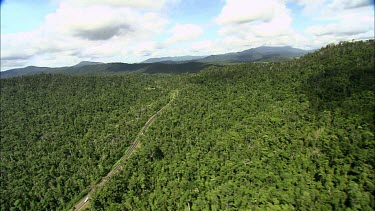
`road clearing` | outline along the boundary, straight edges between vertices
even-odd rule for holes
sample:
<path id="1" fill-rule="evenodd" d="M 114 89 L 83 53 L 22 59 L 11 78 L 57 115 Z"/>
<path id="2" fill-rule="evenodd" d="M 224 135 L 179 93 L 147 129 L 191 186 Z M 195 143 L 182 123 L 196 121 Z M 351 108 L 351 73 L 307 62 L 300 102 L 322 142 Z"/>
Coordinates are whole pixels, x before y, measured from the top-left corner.
<path id="1" fill-rule="evenodd" d="M 113 167 L 112 169 L 106 176 L 101 179 L 100 183 L 96 184 L 89 192 L 89 193 L 76 203 L 72 209 L 69 210 L 76 211 L 83 210 L 87 208 L 88 208 L 89 203 L 93 193 L 95 192 L 97 188 L 103 186 L 110 178 L 113 175 L 120 169 L 124 163 L 125 165 L 124 161 L 129 158 L 136 148 L 140 145 L 140 141 L 139 140 L 145 133 L 147 129 L 153 122 L 156 118 L 164 109 L 168 107 L 175 98 L 178 93 L 178 91 L 174 91 L 176 92 L 173 92 L 170 101 L 152 116 L 151 116 L 142 128 L 138 135 L 136 139 L 126 152 L 123 157 L 120 158 Z"/>

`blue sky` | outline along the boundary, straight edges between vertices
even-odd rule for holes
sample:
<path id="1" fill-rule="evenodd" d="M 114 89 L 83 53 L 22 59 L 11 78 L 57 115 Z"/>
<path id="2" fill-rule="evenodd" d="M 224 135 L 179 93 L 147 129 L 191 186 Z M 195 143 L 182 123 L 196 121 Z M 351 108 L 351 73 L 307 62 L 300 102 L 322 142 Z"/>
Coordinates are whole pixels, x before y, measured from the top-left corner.
<path id="1" fill-rule="evenodd" d="M 47 14 L 52 13 L 56 10 L 58 6 L 57 2 L 48 1 L 44 0 L 21 0 L 17 1 L 11 0 L 6 0 L 2 2 L 1 11 L 1 33 L 11 33 L 26 32 L 35 29 L 44 22 L 44 19 Z"/>
<path id="2" fill-rule="evenodd" d="M 41 66 L 66 66 L 73 65 L 83 60 L 107 62 L 139 62 L 151 57 L 194 55 L 209 55 L 243 50 L 264 45 L 275 46 L 287 45 L 304 49 L 315 49 L 330 43 L 355 39 L 368 39 L 374 37 L 374 2 L 369 0 L 209 0 L 161 0 L 157 1 L 141 0 L 4 0 L 1 5 L 1 71 L 30 65 Z"/>

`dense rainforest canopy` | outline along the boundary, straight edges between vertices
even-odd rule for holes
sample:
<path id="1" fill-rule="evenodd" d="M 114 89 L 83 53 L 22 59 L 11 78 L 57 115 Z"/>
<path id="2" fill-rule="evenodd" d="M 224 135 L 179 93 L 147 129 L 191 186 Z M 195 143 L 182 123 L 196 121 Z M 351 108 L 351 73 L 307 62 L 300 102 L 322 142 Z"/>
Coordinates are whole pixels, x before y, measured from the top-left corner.
<path id="1" fill-rule="evenodd" d="M 298 210 L 373 210 L 375 206 L 375 170 L 374 111 L 375 105 L 374 40 L 354 42 L 345 42 L 327 46 L 302 58 L 280 63 L 250 63 L 209 67 L 199 73 L 185 74 L 131 74 L 119 76 L 71 76 L 42 74 L 1 80 L 1 210 L 61 210 L 68 209 L 108 172 L 133 141 L 147 120 L 151 116 L 169 101 L 171 93 L 179 91 L 170 106 L 161 113 L 141 138 L 141 145 L 116 175 L 96 191 L 90 203 L 93 210 L 247 210 L 251 209 Z"/>

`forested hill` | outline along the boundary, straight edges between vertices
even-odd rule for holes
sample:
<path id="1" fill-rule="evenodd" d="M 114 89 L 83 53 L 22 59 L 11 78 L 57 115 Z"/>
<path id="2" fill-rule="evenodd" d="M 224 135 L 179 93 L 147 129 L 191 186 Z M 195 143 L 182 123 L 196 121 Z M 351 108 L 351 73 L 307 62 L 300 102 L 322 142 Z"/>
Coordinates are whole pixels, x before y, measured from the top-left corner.
<path id="1" fill-rule="evenodd" d="M 235 62 L 239 63 L 244 62 L 274 62 L 287 61 L 297 57 L 303 56 L 309 52 L 304 50 L 294 48 L 286 46 L 284 47 L 273 47 L 261 46 L 263 47 L 253 48 L 240 52 L 206 56 L 189 56 L 173 57 L 151 58 L 146 60 L 141 63 L 128 64 L 126 63 L 106 63 L 83 61 L 76 65 L 67 67 L 52 68 L 46 67 L 39 67 L 31 66 L 4 71 L 0 73 L 0 78 L 6 78 L 43 73 L 75 75 L 88 75 L 92 76 L 97 75 L 105 76 L 114 75 L 122 75 L 136 72 L 139 73 L 148 73 L 152 74 L 159 73 L 193 73 L 198 72 L 211 65 L 211 63 L 218 64 L 226 64 Z"/>
<path id="2" fill-rule="evenodd" d="M 175 62 L 193 61 L 197 62 L 210 63 L 232 63 L 255 62 L 274 62 L 285 61 L 293 59 L 293 58 L 302 56 L 310 52 L 312 52 L 315 50 L 304 50 L 287 46 L 281 46 L 277 47 L 273 46 L 262 46 L 254 48 L 249 49 L 239 52 L 233 52 L 222 54 L 213 55 L 207 56 L 189 56 L 171 57 L 151 58 L 144 61 L 141 63 L 166 62 L 170 63 Z"/>
<path id="3" fill-rule="evenodd" d="M 207 56 L 179 56 L 175 57 L 166 57 L 154 58 L 150 58 L 140 63 L 148 63 L 165 62 L 180 62 L 194 60 L 201 59 Z"/>
<path id="4" fill-rule="evenodd" d="M 46 67 L 37 67 L 31 66 L 23 68 L 14 69 L 6 71 L 0 73 L 1 78 L 7 78 L 28 75 L 38 74 L 43 73 L 56 74 L 75 75 L 98 76 L 125 75 L 131 73 L 147 73 L 151 74 L 160 73 L 184 73 L 189 72 L 191 73 L 198 72 L 210 65 L 210 64 L 195 62 L 173 63 L 137 63 L 133 64 L 121 63 L 104 63 L 85 62 L 69 67 L 50 68 Z"/>
<path id="5" fill-rule="evenodd" d="M 235 62 L 239 63 L 244 62 L 260 62 L 287 61 L 292 59 L 296 57 L 300 57 L 312 51 L 309 51 L 290 47 L 290 46 L 275 47 L 265 46 L 254 48 L 246 50 L 239 52 L 222 54 L 216 55 L 212 55 L 198 60 L 196 61 L 202 62 L 221 63 L 230 62 L 228 63 Z"/>
<path id="6" fill-rule="evenodd" d="M 172 93 L 178 92 L 173 101 L 155 120 L 140 139 L 140 145 L 119 172 L 95 192 L 89 202 L 91 209 L 96 210 L 344 210 L 375 210 L 375 170 L 374 111 L 375 105 L 374 40 L 332 44 L 293 61 L 278 63 L 249 63 L 208 67 L 199 73 L 171 75 L 130 74 L 121 76 L 70 76 L 45 74 L 5 79 L 1 79 L 1 161 L 1 210 L 65 210 L 70 208 L 86 194 L 111 168 L 126 151 L 148 119 L 171 99 Z"/>

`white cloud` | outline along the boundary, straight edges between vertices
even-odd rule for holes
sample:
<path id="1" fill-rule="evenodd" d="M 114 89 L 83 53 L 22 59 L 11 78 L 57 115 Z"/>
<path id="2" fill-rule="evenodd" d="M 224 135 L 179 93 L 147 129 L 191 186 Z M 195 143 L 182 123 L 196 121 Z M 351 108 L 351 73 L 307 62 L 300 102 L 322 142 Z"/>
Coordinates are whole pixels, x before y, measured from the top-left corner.
<path id="1" fill-rule="evenodd" d="M 232 47 L 232 43 L 228 45 L 224 40 L 220 39 L 206 39 L 202 40 L 199 40 L 194 42 L 189 45 L 190 49 L 189 50 L 197 55 L 207 55 L 218 54 L 227 53 L 233 50 Z"/>
<path id="2" fill-rule="evenodd" d="M 264 0 L 260 1 L 256 0 L 228 0 L 216 20 L 220 24 L 244 23 L 256 21 L 268 22 L 268 21 L 272 20 L 279 9 L 278 6 L 280 5 L 274 5 L 280 2 L 275 2 L 271 0 Z"/>
<path id="3" fill-rule="evenodd" d="M 83 60 L 90 60 L 106 62 L 138 62 L 149 57 L 216 54 L 239 51 L 263 45 L 288 45 L 305 49 L 318 48 L 329 43 L 345 40 L 370 38 L 374 36 L 374 10 L 369 0 L 239 0 L 226 0 L 219 14 L 211 19 L 211 24 L 203 21 L 201 25 L 171 22 L 168 18 L 169 12 L 180 7 L 173 7 L 179 0 L 146 1 L 120 0 L 59 0 L 59 7 L 55 12 L 46 16 L 45 23 L 33 31 L 14 34 L 1 34 L 1 70 L 29 65 L 44 66 L 62 66 L 73 65 Z M 292 10 L 286 6 L 291 2 L 302 6 L 302 10 Z M 297 16 L 302 20 L 292 20 Z M 304 19 L 309 26 L 304 26 Z M 292 26 L 305 27 L 296 29 Z"/>
<path id="4" fill-rule="evenodd" d="M 220 26 L 219 34 L 223 37 L 223 41 L 235 49 L 239 50 L 243 50 L 244 48 L 255 47 L 258 45 L 263 45 L 268 43 L 275 45 L 282 43 L 285 43 L 285 37 L 289 37 L 298 36 L 292 27 L 292 18 L 289 10 L 286 6 L 284 0 L 265 0 L 261 1 L 251 0 L 228 0 L 223 8 L 221 12 L 215 20 Z"/>
<path id="5" fill-rule="evenodd" d="M 327 0 L 289 0 L 286 2 L 292 2 L 300 5 L 303 6 L 302 14 L 308 16 L 314 16 L 316 17 L 319 12 L 324 8 L 326 7 L 325 4 L 327 4 Z"/>
<path id="6" fill-rule="evenodd" d="M 268 22 L 258 24 L 251 27 L 253 32 L 256 36 L 265 37 L 272 37 L 286 35 L 293 33 L 292 26 L 291 28 L 292 19 L 288 12 L 284 11 L 285 12 L 280 12 L 276 17 Z"/>
<path id="7" fill-rule="evenodd" d="M 370 0 L 333 0 L 333 2 L 328 6 L 331 7 L 333 9 L 349 9 L 358 8 L 370 5 L 371 4 Z"/>
<path id="8" fill-rule="evenodd" d="M 125 36 L 135 34 L 141 31 L 148 31 L 149 33 L 163 27 L 167 22 L 167 20 L 160 16 L 149 12 L 145 13 L 132 9 L 124 7 L 114 8 L 107 6 L 96 5 L 79 7 L 63 2 L 55 13 L 51 14 L 46 17 L 46 24 L 45 28 L 49 30 L 54 30 L 58 33 L 64 33 L 68 35 L 75 36 L 83 39 L 94 40 L 107 40 L 117 36 Z"/>
<path id="9" fill-rule="evenodd" d="M 212 40 L 207 40 L 208 39 L 199 41 L 196 42 L 191 45 L 193 50 L 198 52 L 206 49 L 210 49 L 213 48 L 213 44 L 214 45 Z"/>
<path id="10" fill-rule="evenodd" d="M 161 9 L 168 2 L 165 0 L 160 0 L 156 1 L 148 0 L 61 0 L 68 3 L 71 5 L 86 6 L 99 5 L 103 6 L 120 7 L 134 8 L 141 9 Z"/>
<path id="11" fill-rule="evenodd" d="M 193 24 L 176 24 L 170 31 L 172 34 L 172 36 L 165 41 L 168 43 L 170 43 L 182 41 L 187 41 L 192 40 L 198 37 L 203 34 L 203 30 L 200 26 Z"/>
<path id="12" fill-rule="evenodd" d="M 137 43 L 133 49 L 135 49 L 131 52 L 131 56 L 143 58 L 141 59 L 143 60 L 149 57 L 154 57 L 158 56 L 165 47 L 164 45 L 158 42 L 152 41 L 145 41 L 143 42 Z"/>
<path id="13" fill-rule="evenodd" d="M 22 66 L 29 65 L 35 65 L 42 66 L 46 58 L 51 57 L 56 64 L 52 66 L 68 65 L 70 60 L 66 60 L 62 55 L 78 55 L 81 50 L 91 45 L 90 43 L 77 39 L 53 33 L 40 29 L 35 31 L 25 33 L 9 34 L 1 34 L 1 70 L 17 67 L 22 63 Z"/>
<path id="14" fill-rule="evenodd" d="M 340 36 L 349 36 L 358 34 L 365 33 L 370 30 L 368 25 L 366 25 L 362 26 L 358 24 L 347 27 L 347 25 L 338 24 L 334 23 L 335 24 L 320 25 L 316 25 L 309 27 L 306 31 L 311 34 L 317 36 L 335 35 Z"/>
<path id="15" fill-rule="evenodd" d="M 287 2 L 292 2 L 300 5 L 304 7 L 303 8 L 302 14 L 316 18 L 325 18 L 320 16 L 324 15 L 322 16 L 328 15 L 327 13 L 338 15 L 342 10 L 347 9 L 352 9 L 364 7 L 372 5 L 370 0 L 287 0 Z"/>
<path id="16" fill-rule="evenodd" d="M 228 0 L 216 20 L 221 25 L 220 34 L 224 35 L 227 34 L 234 34 L 238 33 L 241 37 L 246 38 L 242 35 L 247 35 L 251 34 L 256 36 L 265 37 L 270 37 L 283 35 L 291 33 L 291 25 L 292 19 L 289 11 L 282 0 L 266 0 L 262 1 L 252 0 Z"/>
<path id="17" fill-rule="evenodd" d="M 374 37 L 374 13 L 373 6 L 366 4 L 366 1 L 352 1 L 351 5 L 350 3 L 344 0 L 339 1 L 335 0 L 328 6 L 318 14 L 319 16 L 318 20 L 323 20 L 331 22 L 326 24 L 315 24 L 308 27 L 304 32 L 312 38 L 309 39 L 313 40 L 320 46 L 330 43 L 342 41 L 346 40 L 372 38 Z M 348 3 L 344 7 L 343 3 Z"/>
<path id="18" fill-rule="evenodd" d="M 163 31 L 169 21 L 160 13 L 155 11 L 145 10 L 143 8 L 156 8 L 151 1 L 142 1 L 135 3 L 132 1 L 111 1 L 106 6 L 104 1 L 77 1 L 63 0 L 55 12 L 46 16 L 45 23 L 37 29 L 33 31 L 25 33 L 9 34 L 1 34 L 1 58 L 2 62 L 1 69 L 3 70 L 15 67 L 20 64 L 27 65 L 40 65 L 48 63 L 52 66 L 71 65 L 82 60 L 89 60 L 93 59 L 103 61 L 126 61 L 130 58 L 134 61 L 135 57 L 129 56 L 130 52 L 134 52 L 137 47 L 136 43 L 140 43 L 150 40 Z M 121 6 L 114 7 L 117 3 L 121 3 Z M 52 56 L 55 60 L 47 60 Z"/>
<path id="19" fill-rule="evenodd" d="M 218 34 L 222 36 L 222 45 L 227 45 L 234 50 L 238 50 L 261 45 L 289 45 L 305 49 L 318 48 L 332 42 L 338 42 L 342 40 L 361 39 L 374 37 L 374 19 L 373 6 L 370 5 L 370 1 L 362 0 L 267 0 L 260 1 L 246 0 L 227 0 L 219 15 L 214 20 L 220 27 Z M 286 7 L 288 2 L 292 2 L 302 6 L 302 11 L 294 11 L 298 17 L 309 19 L 309 26 L 303 31 L 297 31 L 293 27 L 293 23 L 303 22 L 300 20 L 293 20 L 290 9 Z"/>

